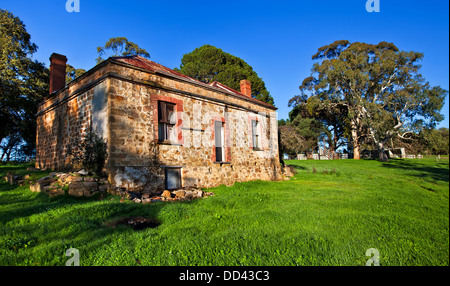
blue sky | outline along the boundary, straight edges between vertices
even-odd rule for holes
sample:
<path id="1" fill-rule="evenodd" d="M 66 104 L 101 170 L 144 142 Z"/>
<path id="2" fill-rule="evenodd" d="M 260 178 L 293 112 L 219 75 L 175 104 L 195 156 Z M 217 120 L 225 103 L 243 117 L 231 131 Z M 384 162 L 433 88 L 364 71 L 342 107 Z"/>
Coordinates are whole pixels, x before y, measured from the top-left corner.
<path id="1" fill-rule="evenodd" d="M 313 62 L 310 57 L 322 46 L 341 39 L 371 43 L 383 41 L 392 42 L 402 50 L 423 52 L 424 56 L 421 73 L 433 85 L 449 90 L 449 0 L 380 0 L 380 13 L 368 13 L 365 8 L 366 0 L 278 1 L 197 1 L 193 1 L 80 0 L 80 13 L 68 13 L 65 8 L 66 0 L 0 0 L 0 8 L 9 10 L 24 22 L 34 42 L 40 47 L 34 57 L 49 65 L 49 56 L 54 52 L 66 55 L 71 65 L 88 70 L 94 66 L 97 55 L 96 48 L 104 44 L 110 37 L 123 36 L 136 43 L 151 54 L 151 59 L 170 68 L 178 67 L 183 55 L 205 44 L 213 45 L 247 61 L 264 81 L 278 108 L 278 118 L 288 118 L 288 100 L 299 92 L 298 87 L 305 77 L 309 76 Z M 446 118 L 437 127 L 449 127 L 449 101 L 447 96 L 443 112 Z"/>

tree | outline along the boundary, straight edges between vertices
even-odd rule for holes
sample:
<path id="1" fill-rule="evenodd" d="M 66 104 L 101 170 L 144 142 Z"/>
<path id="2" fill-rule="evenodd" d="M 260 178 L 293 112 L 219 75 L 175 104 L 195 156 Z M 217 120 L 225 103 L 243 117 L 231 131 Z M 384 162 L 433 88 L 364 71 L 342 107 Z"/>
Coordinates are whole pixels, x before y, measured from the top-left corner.
<path id="1" fill-rule="evenodd" d="M 295 127 L 295 131 L 303 138 L 303 147 L 297 152 L 304 152 L 308 155 L 312 154 L 313 152 L 317 150 L 319 146 L 318 143 L 321 138 L 323 138 L 323 134 L 326 128 L 320 121 L 310 116 L 304 117 L 300 114 L 293 119 L 292 123 Z"/>
<path id="2" fill-rule="evenodd" d="M 415 154 L 440 155 L 449 154 L 449 129 L 444 127 L 439 129 L 431 128 L 424 128 L 418 133 L 411 134 L 407 139 L 403 139 L 398 137 L 394 138 L 390 142 L 391 147 L 401 147 L 405 148 L 407 154 Z"/>
<path id="3" fill-rule="evenodd" d="M 314 118 L 308 111 L 306 108 L 306 101 L 294 107 L 289 114 L 289 120 L 279 120 L 280 139 L 280 143 L 282 151 L 292 156 L 301 153 L 312 154 L 318 147 L 318 142 L 326 129 L 322 123 Z"/>
<path id="4" fill-rule="evenodd" d="M 290 120 L 281 119 L 279 120 L 278 121 L 278 126 L 282 126 L 286 125 L 289 121 Z"/>
<path id="5" fill-rule="evenodd" d="M 346 137 L 348 137 L 347 130 L 348 132 L 348 123 L 346 119 L 347 115 L 347 109 L 341 105 L 327 106 L 316 97 L 308 97 L 299 95 L 290 100 L 288 106 L 294 106 L 290 113 L 291 120 L 301 115 L 302 118 L 310 118 L 311 125 L 309 130 L 316 130 L 316 134 L 319 134 L 315 141 L 321 137 L 323 141 L 327 143 L 333 159 L 336 157 L 336 152 L 338 148 L 348 143 Z M 300 85 L 300 89 L 304 88 Z M 307 130 L 307 126 L 303 127 Z"/>
<path id="6" fill-rule="evenodd" d="M 432 127 L 444 118 L 439 112 L 442 108 L 447 91 L 439 87 L 432 87 L 426 82 L 419 72 L 420 68 L 419 62 L 423 57 L 422 53 L 400 51 L 393 43 L 381 42 L 376 45 L 342 40 L 319 48 L 317 53 L 312 57 L 316 62 L 313 66 L 312 75 L 306 79 L 301 87 L 302 96 L 315 97 L 321 101 L 323 105 L 332 108 L 339 106 L 347 109 L 347 119 L 349 123 L 352 143 L 354 150 L 354 158 L 359 159 L 359 149 L 363 140 L 369 140 L 378 148 L 380 160 L 387 161 L 385 145 L 392 137 L 406 138 L 424 127 Z"/>
<path id="7" fill-rule="evenodd" d="M 0 148 L 2 152 L 0 159 L 0 161 L 3 161 L 3 159 L 6 159 L 6 161 L 10 161 L 11 156 L 15 148 L 16 150 L 21 141 L 22 140 L 18 132 L 12 132 L 1 142 L 0 141 Z"/>
<path id="8" fill-rule="evenodd" d="M 66 83 L 68 83 L 74 80 L 86 72 L 86 70 L 82 69 L 78 69 L 68 64 L 67 63 L 66 70 Z"/>
<path id="9" fill-rule="evenodd" d="M 347 107 L 340 105 L 334 105 L 330 107 L 324 106 L 321 101 L 314 97 L 310 97 L 307 102 L 307 107 L 309 112 L 314 118 L 322 123 L 324 127 L 324 139 L 326 139 L 326 142 L 331 153 L 332 159 L 337 158 L 336 152 L 339 148 L 343 146 L 348 144 L 348 138 L 350 137 L 348 131 L 349 130 L 348 126 L 349 126 L 347 118 L 348 112 Z"/>
<path id="10" fill-rule="evenodd" d="M 251 82 L 252 90 L 252 97 L 262 101 L 274 105 L 274 100 L 267 90 L 263 81 L 257 74 L 250 65 L 243 60 L 211 45 L 205 45 L 187 54 L 182 57 L 180 67 L 173 69 L 179 72 L 205 83 L 210 83 L 217 81 L 230 87 L 236 90 L 240 90 L 240 81 L 246 79 Z"/>
<path id="11" fill-rule="evenodd" d="M 96 60 L 98 64 L 105 60 L 101 57 L 107 55 L 108 57 L 113 56 L 117 57 L 118 56 L 126 56 L 139 55 L 146 58 L 150 58 L 150 54 L 146 50 L 141 48 L 136 44 L 130 41 L 124 37 L 114 37 L 109 39 L 103 47 L 97 47 L 97 52 L 100 56 Z"/>
<path id="12" fill-rule="evenodd" d="M 424 131 L 425 138 L 429 152 L 433 154 L 440 155 L 449 154 L 449 130 L 450 129 L 442 127 L 444 128 L 436 129 L 429 129 Z"/>
<path id="13" fill-rule="evenodd" d="M 292 157 L 299 153 L 303 149 L 305 148 L 305 139 L 300 135 L 292 124 L 286 124 L 279 126 L 279 149 L 280 155 L 287 154 Z"/>
<path id="14" fill-rule="evenodd" d="M 0 9 L 0 142 L 7 141 L 4 146 L 11 146 L 11 143 L 19 144 L 22 140 L 17 140 L 17 136 L 24 140 L 27 146 L 27 153 L 32 153 L 35 145 L 37 103 L 42 100 L 44 96 L 48 94 L 49 78 L 48 70 L 43 63 L 38 62 L 31 59 L 32 54 L 37 51 L 37 46 L 30 41 L 30 37 L 22 21 L 6 10 Z"/>
<path id="15" fill-rule="evenodd" d="M 389 143 L 388 141 L 390 149 L 391 148 L 405 148 L 406 153 L 409 154 L 430 154 L 427 141 L 425 137 L 425 133 L 427 129 L 424 129 L 424 130 L 420 132 L 415 134 L 411 134 L 407 139 L 402 139 L 398 137 L 392 137 Z"/>

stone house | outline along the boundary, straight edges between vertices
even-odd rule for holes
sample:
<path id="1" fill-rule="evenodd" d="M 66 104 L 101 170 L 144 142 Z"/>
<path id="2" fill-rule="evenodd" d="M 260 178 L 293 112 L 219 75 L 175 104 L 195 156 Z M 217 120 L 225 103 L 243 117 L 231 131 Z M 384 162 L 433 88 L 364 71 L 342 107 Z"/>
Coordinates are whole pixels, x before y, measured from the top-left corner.
<path id="1" fill-rule="evenodd" d="M 65 76 L 67 57 L 53 53 L 50 59 L 50 94 L 38 107 L 37 124 L 36 168 L 45 168 L 57 170 L 67 170 L 75 167 L 67 152 L 75 140 L 83 138 L 90 129 L 98 132 L 108 143 L 108 156 L 106 170 L 110 185 L 145 192 L 153 192 L 190 186 L 211 187 L 223 184 L 230 185 L 236 182 L 255 180 L 278 180 L 282 177 L 279 164 L 276 107 L 252 98 L 250 81 L 241 80 L 241 91 L 236 91 L 218 82 L 205 84 L 140 56 L 120 57 L 109 58 L 66 85 Z"/>

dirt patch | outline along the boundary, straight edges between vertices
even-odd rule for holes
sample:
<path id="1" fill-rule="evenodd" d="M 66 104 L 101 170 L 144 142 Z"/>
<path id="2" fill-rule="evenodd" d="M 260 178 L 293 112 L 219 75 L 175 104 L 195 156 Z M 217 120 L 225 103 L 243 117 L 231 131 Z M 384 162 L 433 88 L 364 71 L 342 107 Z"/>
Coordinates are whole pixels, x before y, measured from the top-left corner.
<path id="1" fill-rule="evenodd" d="M 123 225 L 130 226 L 135 230 L 140 230 L 148 228 L 155 228 L 162 224 L 161 223 L 160 221 L 154 218 L 148 218 L 137 216 L 139 217 L 132 217 L 122 218 L 112 221 L 105 223 L 108 226 L 114 228 L 118 225 Z"/>

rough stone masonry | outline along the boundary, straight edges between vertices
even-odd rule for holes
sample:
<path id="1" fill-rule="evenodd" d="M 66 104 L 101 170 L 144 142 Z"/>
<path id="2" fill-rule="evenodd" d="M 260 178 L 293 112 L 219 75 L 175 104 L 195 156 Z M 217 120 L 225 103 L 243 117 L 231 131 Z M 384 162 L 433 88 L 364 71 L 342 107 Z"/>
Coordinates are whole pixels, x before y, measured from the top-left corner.
<path id="1" fill-rule="evenodd" d="M 276 107 L 252 98 L 250 81 L 241 80 L 241 91 L 237 91 L 217 82 L 206 84 L 139 56 L 109 58 L 66 85 L 64 75 L 67 58 L 54 53 L 51 57 L 51 94 L 38 106 L 37 127 L 36 167 L 57 170 L 76 170 L 68 153 L 74 141 L 82 139 L 91 129 L 97 131 L 108 143 L 106 171 L 111 186 L 149 193 L 192 186 L 206 188 L 220 185 L 252 180 L 282 180 L 279 161 Z"/>

